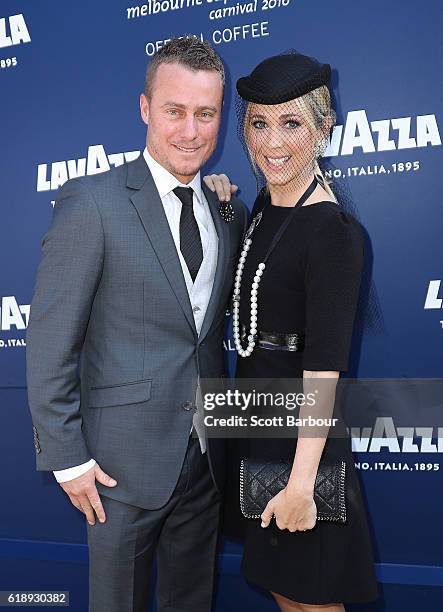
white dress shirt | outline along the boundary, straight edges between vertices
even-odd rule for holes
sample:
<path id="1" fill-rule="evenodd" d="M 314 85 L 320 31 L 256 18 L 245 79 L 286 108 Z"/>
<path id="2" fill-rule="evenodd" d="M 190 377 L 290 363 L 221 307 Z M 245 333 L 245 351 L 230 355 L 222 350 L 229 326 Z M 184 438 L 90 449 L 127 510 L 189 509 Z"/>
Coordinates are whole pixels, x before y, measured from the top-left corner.
<path id="1" fill-rule="evenodd" d="M 200 334 L 212 290 L 217 262 L 218 250 L 218 239 L 209 206 L 201 186 L 200 172 L 186 185 L 182 183 L 154 159 L 145 148 L 143 152 L 143 156 L 148 166 L 161 199 L 165 213 L 178 254 L 194 317 L 197 334 Z M 182 203 L 172 190 L 179 186 L 193 188 L 193 210 L 199 230 L 202 244 L 203 260 L 194 283 L 180 249 L 180 219 Z M 80 476 L 93 467 L 96 462 L 91 458 L 88 462 L 66 469 L 53 472 L 57 482 L 62 483 Z M 201 430 L 194 421 L 199 436 L 202 452 L 205 450 Z M 197 404 L 199 404 L 199 396 L 197 391 Z"/>

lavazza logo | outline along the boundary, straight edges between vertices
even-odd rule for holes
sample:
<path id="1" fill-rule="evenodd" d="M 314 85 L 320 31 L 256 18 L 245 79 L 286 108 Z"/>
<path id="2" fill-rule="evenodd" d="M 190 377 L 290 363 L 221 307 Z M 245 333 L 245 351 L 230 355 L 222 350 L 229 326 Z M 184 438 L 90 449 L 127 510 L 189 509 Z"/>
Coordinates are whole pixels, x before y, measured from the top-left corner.
<path id="1" fill-rule="evenodd" d="M 383 163 L 375 163 L 357 166 L 349 165 L 335 168 L 326 172 L 328 178 L 363 177 L 416 172 L 420 170 L 420 161 L 413 157 L 413 150 L 430 146 L 441 146 L 441 139 L 435 114 L 419 115 L 412 117 L 402 117 L 369 121 L 365 110 L 357 110 L 348 112 L 345 124 L 334 127 L 330 142 L 325 152 L 325 157 L 335 157 L 340 156 L 345 163 L 346 156 L 350 156 L 357 152 L 365 154 L 386 152 L 400 150 L 410 150 L 409 158 Z"/>
<path id="2" fill-rule="evenodd" d="M 23 14 L 19 14 L 4 18 L 0 18 L 0 48 L 8 47 L 30 42 L 31 38 L 24 18 Z"/>
<path id="3" fill-rule="evenodd" d="M 362 454 L 371 453 L 380 455 L 376 458 L 355 461 L 356 468 L 362 471 L 404 472 L 408 471 L 415 472 L 438 472 L 440 468 L 440 462 L 431 461 L 433 455 L 443 453 L 443 427 L 427 426 L 396 426 L 393 417 L 381 416 L 376 418 L 373 427 L 352 427 L 350 431 L 352 442 L 352 451 L 359 453 L 359 459 Z M 408 455 L 408 461 L 402 460 L 391 461 L 383 460 L 391 454 L 403 454 Z"/>
<path id="4" fill-rule="evenodd" d="M 354 451 L 359 452 L 378 453 L 385 449 L 391 453 L 443 453 L 443 427 L 436 427 L 432 426 L 426 427 L 421 426 L 417 427 L 396 426 L 392 417 L 382 416 L 376 418 L 373 427 L 352 427 L 350 431 L 352 442 L 352 447 Z"/>
<path id="5" fill-rule="evenodd" d="M 56 190 L 68 180 L 73 178 L 105 172 L 126 162 L 132 161 L 140 156 L 140 151 L 133 151 L 121 153 L 106 154 L 103 144 L 89 146 L 86 157 L 64 161 L 58 161 L 48 164 L 44 163 L 38 165 L 37 176 L 37 192 Z"/>
<path id="6" fill-rule="evenodd" d="M 26 330 L 29 321 L 30 309 L 30 304 L 19 304 L 15 296 L 5 296 L 0 299 L 0 332 L 13 332 Z M 0 349 L 19 347 L 26 347 L 25 339 L 12 337 L 4 338 L 0 338 Z"/>
<path id="7" fill-rule="evenodd" d="M 0 50 L 7 50 L 8 55 L 5 57 L 3 51 L 0 60 L 0 71 L 10 69 L 18 65 L 18 57 L 13 55 L 14 51 L 8 49 L 26 43 L 32 42 L 27 25 L 23 14 L 17 14 L 8 17 L 0 18 Z"/>
<path id="8" fill-rule="evenodd" d="M 435 114 L 381 120 L 369 121 L 365 110 L 349 111 L 345 124 L 335 126 L 329 145 L 325 153 L 325 157 L 350 156 L 356 152 L 367 154 L 388 151 L 414 149 L 442 145 Z M 108 171 L 113 166 L 117 166 L 140 156 L 140 150 L 122 153 L 107 154 L 102 144 L 88 146 L 87 156 L 83 158 L 39 164 L 37 172 L 37 192 L 56 190 L 69 179 Z M 332 173 L 335 178 L 350 176 L 370 176 L 376 174 L 389 174 L 393 172 L 404 172 L 419 170 L 419 161 L 394 162 L 388 167 L 382 164 L 337 169 Z"/>

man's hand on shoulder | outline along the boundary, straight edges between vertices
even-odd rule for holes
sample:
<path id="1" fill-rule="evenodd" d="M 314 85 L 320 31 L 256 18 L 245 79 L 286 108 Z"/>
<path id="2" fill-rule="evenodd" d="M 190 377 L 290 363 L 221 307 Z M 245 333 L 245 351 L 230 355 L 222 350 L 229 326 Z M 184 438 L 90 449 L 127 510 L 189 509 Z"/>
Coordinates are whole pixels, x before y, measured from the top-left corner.
<path id="1" fill-rule="evenodd" d="M 89 524 L 94 526 L 95 522 L 95 513 L 100 521 L 103 524 L 106 520 L 105 513 L 96 486 L 96 480 L 105 486 L 112 487 L 116 486 L 117 482 L 110 476 L 103 471 L 97 463 L 82 475 L 68 481 L 59 483 L 62 488 L 70 499 L 72 504 L 79 510 L 85 514 Z"/>

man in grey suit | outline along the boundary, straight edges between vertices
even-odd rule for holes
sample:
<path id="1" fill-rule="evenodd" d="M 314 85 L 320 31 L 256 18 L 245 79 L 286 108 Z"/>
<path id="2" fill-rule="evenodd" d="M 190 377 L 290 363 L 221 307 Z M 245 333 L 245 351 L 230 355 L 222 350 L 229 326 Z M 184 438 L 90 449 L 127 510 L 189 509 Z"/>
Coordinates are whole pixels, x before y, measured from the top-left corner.
<path id="1" fill-rule="evenodd" d="M 145 609 L 152 561 L 156 553 L 158 570 L 157 595 L 159 611 L 210 611 L 223 465 L 222 443 L 205 438 L 197 405 L 199 379 L 223 377 L 224 367 L 222 341 L 226 308 L 231 291 L 238 252 L 247 222 L 246 208 L 236 197 L 224 205 L 200 179 L 200 169 L 215 150 L 223 100 L 224 70 L 220 59 L 207 43 L 191 37 L 172 40 L 155 55 L 147 69 L 145 92 L 140 97 L 141 118 L 149 126 L 145 150 L 138 159 L 101 174 L 67 181 L 59 192 L 49 230 L 42 239 L 42 259 L 39 266 L 27 334 L 27 379 L 38 470 L 52 470 L 75 507 L 84 512 L 88 521 L 90 612 L 137 612 Z"/>

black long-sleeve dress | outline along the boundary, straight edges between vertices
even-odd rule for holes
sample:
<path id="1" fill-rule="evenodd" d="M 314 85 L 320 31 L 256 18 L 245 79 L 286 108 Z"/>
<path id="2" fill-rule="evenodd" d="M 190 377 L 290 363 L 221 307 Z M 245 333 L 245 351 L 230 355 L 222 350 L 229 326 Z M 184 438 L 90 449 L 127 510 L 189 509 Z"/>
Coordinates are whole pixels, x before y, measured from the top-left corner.
<path id="1" fill-rule="evenodd" d="M 304 351 L 296 352 L 264 349 L 256 346 L 250 358 L 237 358 L 237 378 L 301 378 L 304 370 L 327 371 L 346 371 L 363 262 L 363 236 L 357 221 L 334 203 L 325 201 L 302 206 L 295 210 L 291 222 L 269 258 L 258 291 L 258 331 L 297 333 L 305 336 Z M 238 499 L 238 470 L 240 457 L 293 459 L 296 443 L 293 439 L 273 439 L 231 440 L 230 482 L 225 523 L 228 535 L 243 535 L 245 547 L 241 573 L 254 584 L 299 602 L 314 604 L 364 602 L 378 598 L 377 585 L 374 573 L 371 543 L 349 438 L 329 438 L 325 441 L 324 457 L 344 459 L 347 465 L 347 520 L 345 524 L 323 521 L 318 521 L 312 530 L 292 533 L 278 529 L 273 519 L 269 528 L 261 529 L 260 520 L 246 519 L 240 513 Z M 240 323 L 249 326 L 251 285 L 258 265 L 263 259 L 274 236 L 292 208 L 272 205 L 269 196 L 261 195 L 255 203 L 253 215 L 263 208 L 263 217 L 252 237 L 252 243 L 244 266 L 241 286 Z"/>

